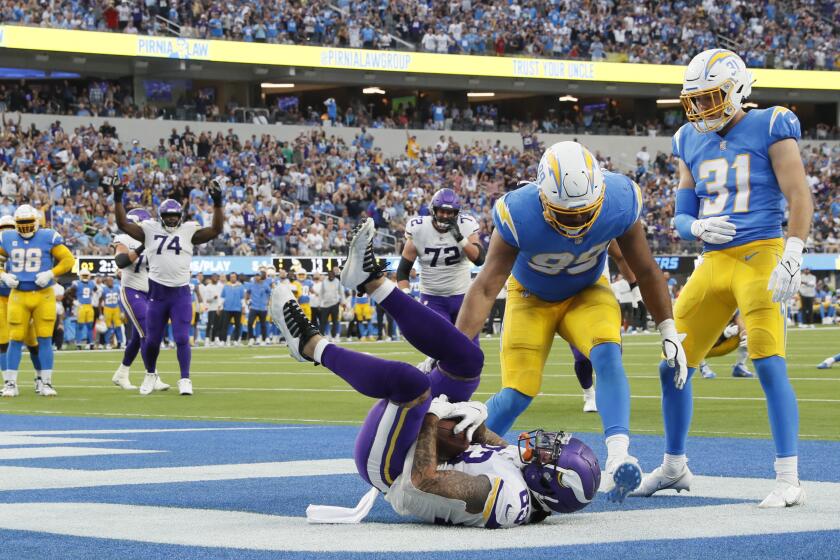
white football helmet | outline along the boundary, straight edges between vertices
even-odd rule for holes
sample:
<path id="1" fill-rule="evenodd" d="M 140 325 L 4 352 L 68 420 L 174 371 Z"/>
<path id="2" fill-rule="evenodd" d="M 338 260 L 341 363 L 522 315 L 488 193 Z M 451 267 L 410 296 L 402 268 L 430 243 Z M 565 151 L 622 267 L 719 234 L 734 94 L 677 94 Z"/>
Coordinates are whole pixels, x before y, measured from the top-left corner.
<path id="1" fill-rule="evenodd" d="M 21 237 L 27 238 L 31 238 L 39 228 L 40 217 L 38 211 L 29 205 L 22 205 L 17 208 L 14 214 L 15 226 Z"/>
<path id="2" fill-rule="evenodd" d="M 712 49 L 701 52 L 693 58 L 686 69 L 680 98 L 688 120 L 699 133 L 717 131 L 726 126 L 740 109 L 743 102 L 750 94 L 753 81 L 752 73 L 747 69 L 743 60 L 734 52 L 723 49 Z"/>
<path id="3" fill-rule="evenodd" d="M 566 141 L 553 144 L 544 153 L 539 163 L 537 181 L 545 220 L 561 235 L 572 238 L 578 238 L 584 235 L 596 220 L 602 208 L 605 188 L 605 179 L 596 159 L 588 149 L 576 142 Z"/>
<path id="4" fill-rule="evenodd" d="M 16 225 L 15 218 L 11 215 L 5 215 L 0 218 L 0 231 L 10 229 L 15 229 Z"/>

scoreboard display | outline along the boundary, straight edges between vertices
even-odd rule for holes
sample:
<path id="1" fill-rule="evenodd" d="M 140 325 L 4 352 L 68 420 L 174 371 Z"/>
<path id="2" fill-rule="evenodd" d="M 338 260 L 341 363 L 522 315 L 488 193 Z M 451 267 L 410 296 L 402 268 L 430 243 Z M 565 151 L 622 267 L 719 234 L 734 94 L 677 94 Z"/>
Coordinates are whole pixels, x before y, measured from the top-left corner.
<path id="1" fill-rule="evenodd" d="M 82 256 L 77 258 L 76 266 L 73 272 L 77 273 L 82 270 L 87 270 L 91 275 L 110 276 L 115 276 L 117 271 L 117 267 L 113 257 L 109 256 Z"/>

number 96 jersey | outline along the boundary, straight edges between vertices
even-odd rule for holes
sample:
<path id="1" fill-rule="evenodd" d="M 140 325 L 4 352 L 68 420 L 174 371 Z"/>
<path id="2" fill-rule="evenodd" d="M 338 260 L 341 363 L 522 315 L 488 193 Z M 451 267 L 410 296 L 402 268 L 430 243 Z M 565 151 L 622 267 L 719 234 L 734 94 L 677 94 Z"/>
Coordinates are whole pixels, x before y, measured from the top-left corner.
<path id="1" fill-rule="evenodd" d="M 552 228 L 544 218 L 538 187 L 535 183 L 530 183 L 500 198 L 494 208 L 493 217 L 496 229 L 507 244 L 520 249 L 511 274 L 526 291 L 548 302 L 558 302 L 570 298 L 598 281 L 604 270 L 609 243 L 626 232 L 639 218 L 642 207 L 641 192 L 637 184 L 623 175 L 604 171 L 606 185 L 602 210 L 588 232 L 576 239 L 565 237 Z"/>
<path id="2" fill-rule="evenodd" d="M 777 106 L 760 110 L 751 110 L 723 136 L 713 133 L 699 133 L 688 123 L 677 131 L 672 140 L 673 154 L 680 158 L 690 170 L 695 182 L 695 192 L 700 201 L 699 218 L 727 215 L 737 229 L 736 237 L 727 244 L 705 245 L 706 250 L 719 250 L 742 245 L 749 242 L 782 237 L 783 205 L 784 199 L 769 158 L 768 148 L 774 143 L 789 138 L 800 139 L 800 124 L 794 113 L 783 107 Z"/>
<path id="3" fill-rule="evenodd" d="M 143 254 L 148 264 L 148 278 L 156 283 L 170 287 L 180 287 L 189 285 L 191 276 L 190 268 L 194 247 L 192 243 L 193 234 L 201 227 L 197 222 L 191 221 L 185 222 L 172 232 L 167 231 L 160 223 L 154 220 L 146 220 L 139 224 L 145 235 L 144 245 L 146 248 Z"/>
<path id="4" fill-rule="evenodd" d="M 416 248 L 420 269 L 420 290 L 423 294 L 438 296 L 452 296 L 466 293 L 470 283 L 472 264 L 458 245 L 451 233 L 447 232 L 441 233 L 432 225 L 432 216 L 418 216 L 410 220 L 406 227 L 406 237 L 412 240 Z M 457 218 L 459 230 L 465 239 L 478 232 L 478 224 L 472 216 L 462 213 Z"/>
<path id="5" fill-rule="evenodd" d="M 35 291 L 43 289 L 35 283 L 36 275 L 41 272 L 49 271 L 56 265 L 53 256 L 53 249 L 64 244 L 62 236 L 53 230 L 45 228 L 37 230 L 33 236 L 27 239 L 22 237 L 14 230 L 3 231 L 0 240 L 0 245 L 7 258 L 6 270 L 17 277 L 19 284 L 16 289 L 20 291 Z"/>

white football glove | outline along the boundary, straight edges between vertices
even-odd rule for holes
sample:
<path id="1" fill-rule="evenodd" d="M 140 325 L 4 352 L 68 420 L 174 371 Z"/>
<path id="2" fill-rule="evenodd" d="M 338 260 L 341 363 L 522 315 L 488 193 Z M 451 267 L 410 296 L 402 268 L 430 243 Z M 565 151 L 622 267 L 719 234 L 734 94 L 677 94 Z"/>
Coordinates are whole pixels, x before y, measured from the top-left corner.
<path id="1" fill-rule="evenodd" d="M 427 412 L 436 415 L 439 419 L 450 418 L 457 405 L 449 402 L 447 395 L 441 395 L 433 399 Z"/>
<path id="2" fill-rule="evenodd" d="M 35 283 L 40 287 L 44 287 L 48 286 L 51 281 L 52 281 L 54 277 L 54 273 L 50 270 L 44 271 L 36 274 Z"/>
<path id="3" fill-rule="evenodd" d="M 428 356 L 425 360 L 417 364 L 415 367 L 424 373 L 429 374 L 437 365 L 438 361 Z"/>
<path id="4" fill-rule="evenodd" d="M 637 308 L 643 299 L 638 285 L 636 285 L 631 289 L 632 305 L 633 309 Z"/>
<path id="5" fill-rule="evenodd" d="M 471 442 L 474 431 L 488 418 L 488 412 L 485 404 L 478 401 L 467 401 L 455 403 L 455 409 L 452 414 L 453 417 L 461 417 L 462 419 L 453 429 L 453 434 L 458 434 L 466 429 L 466 436 L 468 441 Z"/>
<path id="6" fill-rule="evenodd" d="M 802 255 L 804 248 L 804 243 L 800 238 L 790 237 L 786 241 L 784 252 L 779 262 L 771 275 L 767 289 L 773 292 L 772 297 L 773 302 L 787 302 L 794 294 L 798 293 L 801 283 L 801 273 Z"/>
<path id="7" fill-rule="evenodd" d="M 724 338 L 728 339 L 738 335 L 740 329 L 737 324 L 730 324 L 724 329 L 723 334 Z"/>
<path id="8" fill-rule="evenodd" d="M 677 389 L 682 389 L 687 381 L 688 373 L 687 358 L 681 343 L 686 337 L 686 333 L 677 333 L 673 318 L 661 322 L 657 327 L 661 335 L 663 352 L 668 366 L 676 368 L 674 379 L 675 385 Z"/>
<path id="9" fill-rule="evenodd" d="M 734 238 L 736 233 L 736 225 L 729 222 L 729 216 L 721 216 L 695 220 L 691 226 L 691 234 L 709 244 L 723 244 L 731 242 Z"/>
<path id="10" fill-rule="evenodd" d="M 19 283 L 17 277 L 13 274 L 5 272 L 1 272 L 0 275 L 0 281 L 8 287 L 14 289 L 18 287 Z"/>

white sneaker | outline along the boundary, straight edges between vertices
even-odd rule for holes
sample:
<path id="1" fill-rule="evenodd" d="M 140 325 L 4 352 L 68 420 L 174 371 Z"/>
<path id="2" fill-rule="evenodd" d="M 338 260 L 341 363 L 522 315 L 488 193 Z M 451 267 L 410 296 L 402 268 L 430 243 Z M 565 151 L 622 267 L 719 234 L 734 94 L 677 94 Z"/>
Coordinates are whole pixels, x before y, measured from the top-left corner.
<path id="1" fill-rule="evenodd" d="M 35 393 L 37 394 L 41 394 L 42 384 L 43 383 L 41 377 L 35 377 L 34 381 L 34 385 Z"/>
<path id="2" fill-rule="evenodd" d="M 4 387 L 0 395 L 1 396 L 7 398 L 16 397 L 19 395 L 19 391 L 17 385 L 13 382 L 8 381 L 4 383 Z"/>
<path id="3" fill-rule="evenodd" d="M 348 255 L 340 274 L 340 282 L 347 289 L 354 290 L 371 279 L 371 275 L 381 274 L 372 251 L 372 243 L 375 233 L 375 227 L 372 218 L 367 218 L 354 228 L 348 236 Z"/>
<path id="4" fill-rule="evenodd" d="M 171 340 L 168 344 L 168 348 L 170 349 L 174 349 L 175 347 L 175 343 L 172 341 Z"/>
<path id="5" fill-rule="evenodd" d="M 595 389 L 592 387 L 589 389 L 585 389 L 583 392 L 584 403 L 583 408 L 583 413 L 598 412 L 596 401 Z"/>
<path id="6" fill-rule="evenodd" d="M 828 357 L 830 358 L 827 358 L 817 366 L 816 365 L 817 369 L 829 369 L 834 365 L 835 361 L 833 357 Z"/>
<path id="7" fill-rule="evenodd" d="M 153 392 L 158 381 L 159 381 L 159 377 L 157 373 L 149 373 L 147 372 L 144 377 L 144 379 L 139 389 L 140 395 L 147 395 Z"/>
<path id="8" fill-rule="evenodd" d="M 767 509 L 772 508 L 782 508 L 800 505 L 804 505 L 805 501 L 805 492 L 801 485 L 794 485 L 781 481 L 777 480 L 774 490 L 760 503 L 758 507 Z"/>
<path id="9" fill-rule="evenodd" d="M 48 397 L 57 396 L 57 392 L 50 383 L 46 383 L 42 382 L 41 385 L 40 395 L 44 397 Z"/>
<path id="10" fill-rule="evenodd" d="M 250 347 L 254 346 L 254 339 L 249 339 L 248 344 L 249 348 Z"/>
<path id="11" fill-rule="evenodd" d="M 605 492 L 609 501 L 618 503 L 622 503 L 628 495 L 639 487 L 642 479 L 642 471 L 636 458 L 628 455 L 622 459 L 607 464 L 607 470 L 602 477 L 599 491 Z"/>
<path id="12" fill-rule="evenodd" d="M 241 342 L 237 340 L 237 341 L 234 342 L 234 346 L 236 347 L 240 347 L 242 346 Z"/>
<path id="13" fill-rule="evenodd" d="M 112 378 L 112 382 L 117 386 L 125 390 L 134 390 L 138 388 L 130 383 L 129 376 L 130 369 L 122 364 L 121 363 Z"/>
<path id="14" fill-rule="evenodd" d="M 187 378 L 182 378 L 178 380 L 178 387 L 180 395 L 193 395 L 193 389 L 191 379 Z"/>
<path id="15" fill-rule="evenodd" d="M 169 389 L 170 385 L 164 382 L 160 379 L 159 375 L 157 375 L 157 379 L 155 380 L 154 387 L 154 391 L 165 391 Z"/>
<path id="16" fill-rule="evenodd" d="M 690 486 L 693 479 L 693 474 L 686 464 L 678 475 L 674 476 L 670 476 L 666 475 L 662 466 L 657 467 L 654 471 L 644 476 L 643 480 L 637 489 L 630 495 L 641 497 L 650 497 L 655 493 L 662 490 L 671 489 L 676 490 L 678 493 L 684 490 L 690 491 Z"/>
<path id="17" fill-rule="evenodd" d="M 204 347 L 209 347 L 211 342 L 209 339 L 205 339 L 204 342 Z"/>
<path id="18" fill-rule="evenodd" d="M 273 321 L 281 330 L 288 344 L 289 353 L 294 359 L 303 362 L 312 360 L 302 355 L 302 349 L 308 340 L 320 333 L 306 317 L 288 286 L 278 285 L 273 289 L 269 303 L 270 312 Z"/>

